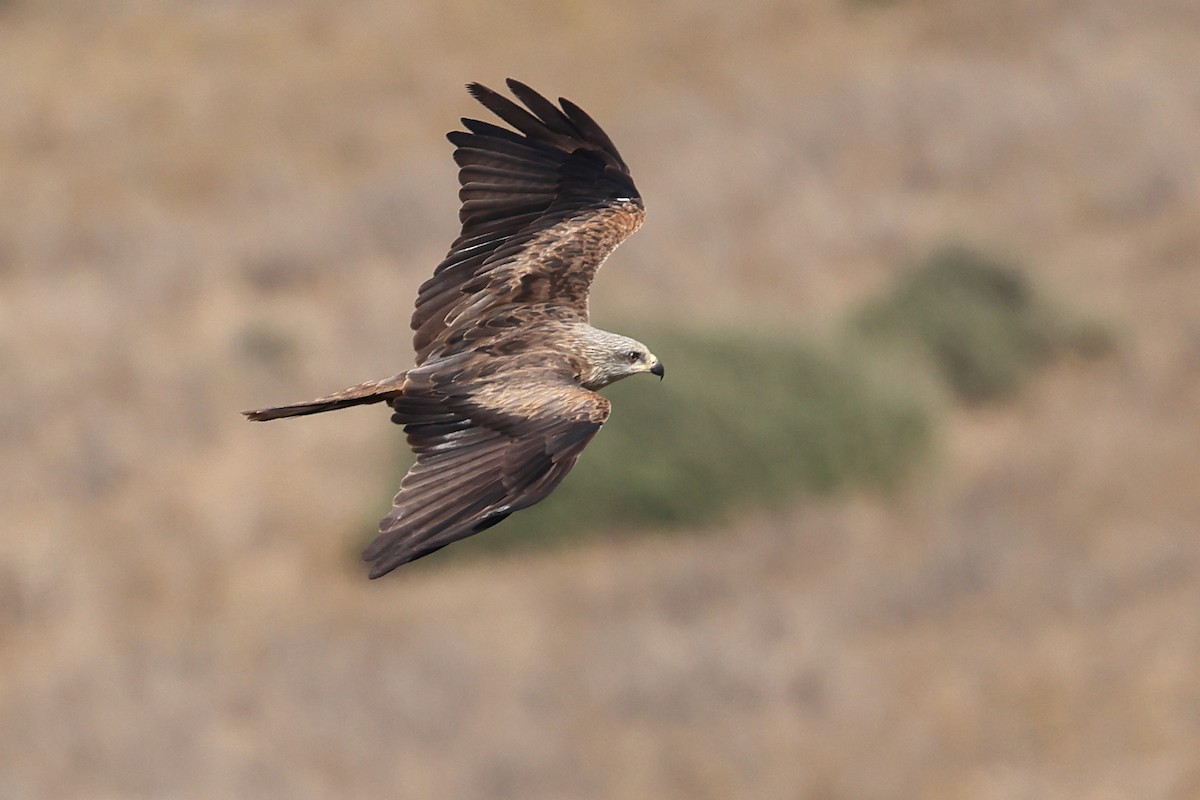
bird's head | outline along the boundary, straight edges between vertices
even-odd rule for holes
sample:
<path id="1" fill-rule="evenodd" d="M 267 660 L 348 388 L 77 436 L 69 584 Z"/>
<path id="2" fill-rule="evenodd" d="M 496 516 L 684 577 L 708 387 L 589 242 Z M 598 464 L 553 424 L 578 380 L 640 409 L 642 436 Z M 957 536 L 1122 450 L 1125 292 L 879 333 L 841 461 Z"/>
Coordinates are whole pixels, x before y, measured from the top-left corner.
<path id="1" fill-rule="evenodd" d="M 597 329 L 591 328 L 581 341 L 583 353 L 589 365 L 588 373 L 581 377 L 583 385 L 594 390 L 626 377 L 641 373 L 648 373 L 662 378 L 665 372 L 662 362 L 645 344 L 628 337 Z"/>

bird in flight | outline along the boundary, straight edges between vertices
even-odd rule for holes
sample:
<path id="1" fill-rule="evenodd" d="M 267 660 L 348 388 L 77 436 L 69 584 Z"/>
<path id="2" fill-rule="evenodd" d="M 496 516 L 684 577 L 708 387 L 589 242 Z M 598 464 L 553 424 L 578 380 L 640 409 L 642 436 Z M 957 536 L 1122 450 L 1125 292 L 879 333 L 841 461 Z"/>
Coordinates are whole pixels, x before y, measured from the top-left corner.
<path id="1" fill-rule="evenodd" d="M 416 456 L 375 538 L 362 554 L 373 578 L 497 524 L 511 514 L 541 501 L 559 484 L 609 416 L 611 403 L 595 391 L 622 378 L 645 372 L 663 378 L 663 364 L 642 342 L 589 325 L 588 296 L 594 275 L 612 251 L 642 225 L 645 207 L 623 159 L 605 132 L 581 108 L 561 97 L 556 105 L 522 83 L 509 79 L 506 86 L 523 106 L 480 84 L 468 84 L 470 94 L 511 129 L 476 119 L 462 118 L 465 129 L 448 133 L 459 169 L 461 232 L 442 261 L 419 289 L 412 321 L 417 366 L 392 377 L 371 381 L 311 401 L 244 412 L 250 420 L 262 421 L 317 413 L 364 404 L 388 403 Z"/>

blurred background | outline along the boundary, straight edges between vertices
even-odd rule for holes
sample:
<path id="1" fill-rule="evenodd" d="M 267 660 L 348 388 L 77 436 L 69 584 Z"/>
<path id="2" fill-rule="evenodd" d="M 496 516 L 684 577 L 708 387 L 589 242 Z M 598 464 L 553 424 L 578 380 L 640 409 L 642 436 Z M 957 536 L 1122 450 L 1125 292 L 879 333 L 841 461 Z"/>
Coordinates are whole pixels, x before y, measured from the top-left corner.
<path id="1" fill-rule="evenodd" d="M 1200 796 L 1200 17 L 1195 0 L 751 0 L 735 3 L 204 0 L 172 3 L 5 0 L 0 10 L 0 790 L 2 798 L 1191 798 Z M 609 261 L 593 292 L 594 321 L 652 343 L 671 375 L 612 387 L 615 414 L 558 494 L 500 527 L 372 583 L 357 559 L 408 463 L 401 433 L 375 408 L 267 425 L 247 425 L 239 410 L 310 397 L 409 367 L 411 299 L 457 232 L 455 171 L 443 133 L 480 111 L 461 88 L 472 79 L 498 86 L 508 74 L 583 105 L 608 130 L 631 166 L 648 207 L 648 224 Z"/>

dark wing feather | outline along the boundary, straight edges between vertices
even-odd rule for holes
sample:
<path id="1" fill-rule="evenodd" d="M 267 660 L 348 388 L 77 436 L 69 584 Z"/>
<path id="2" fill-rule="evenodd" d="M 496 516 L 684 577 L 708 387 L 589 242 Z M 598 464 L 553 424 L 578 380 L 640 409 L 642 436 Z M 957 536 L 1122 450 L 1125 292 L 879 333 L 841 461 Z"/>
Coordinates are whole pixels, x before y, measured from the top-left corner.
<path id="1" fill-rule="evenodd" d="M 470 94 L 512 129 L 473 119 L 462 119 L 465 130 L 448 133 L 459 169 L 462 231 L 447 255 L 419 291 L 412 322 L 418 364 L 450 351 L 448 332 L 474 324 L 496 308 L 511 305 L 557 305 L 581 320 L 587 320 L 587 296 L 596 271 L 616 246 L 640 227 L 644 207 L 627 167 L 609 137 L 584 111 L 563 98 L 557 106 L 525 85 L 510 79 L 507 86 L 524 107 L 480 84 L 469 84 Z"/>
<path id="2" fill-rule="evenodd" d="M 418 460 L 403 479 L 391 511 L 381 522 L 378 535 L 362 556 L 373 565 L 369 576 L 376 579 L 399 566 L 494 525 L 512 513 L 541 501 L 558 485 L 610 413 L 608 400 L 569 381 L 562 370 L 521 370 L 518 381 L 509 376 L 477 383 L 461 372 L 447 373 L 444 379 L 432 374 L 433 384 L 393 400 L 393 420 L 403 425 Z"/>

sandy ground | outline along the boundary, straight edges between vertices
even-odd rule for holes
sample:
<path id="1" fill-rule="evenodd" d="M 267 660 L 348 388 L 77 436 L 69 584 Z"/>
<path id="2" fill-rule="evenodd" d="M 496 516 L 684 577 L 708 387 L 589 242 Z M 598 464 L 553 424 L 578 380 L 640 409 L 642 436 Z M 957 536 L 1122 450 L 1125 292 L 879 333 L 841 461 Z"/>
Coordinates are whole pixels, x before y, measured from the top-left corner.
<path id="1" fill-rule="evenodd" d="M 0 3 L 0 732 L 0 796 L 18 798 L 302 797 L 661 798 L 1188 798 L 1200 796 L 1200 470 L 1200 11 L 1191 0 L 711 4 L 411 3 L 34 3 Z M 247 427 L 236 410 L 316 393 L 407 367 L 409 298 L 454 234 L 454 172 L 441 134 L 472 108 L 459 85 L 509 74 L 582 103 L 614 134 L 649 203 L 649 222 L 603 273 L 593 302 L 598 320 L 657 318 L 819 332 L 934 244 L 956 237 L 1016 255 L 1050 291 L 1115 323 L 1121 348 L 1103 364 L 1064 363 L 1006 407 L 946 412 L 940 465 L 901 496 L 825 499 L 774 516 L 750 509 L 719 528 L 451 565 L 422 562 L 390 581 L 368 583 L 352 557 L 357 531 L 387 507 L 397 433 L 366 411 L 290 426 Z"/>

